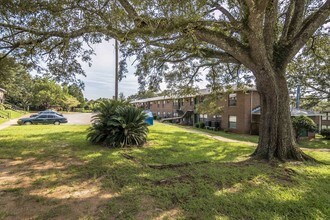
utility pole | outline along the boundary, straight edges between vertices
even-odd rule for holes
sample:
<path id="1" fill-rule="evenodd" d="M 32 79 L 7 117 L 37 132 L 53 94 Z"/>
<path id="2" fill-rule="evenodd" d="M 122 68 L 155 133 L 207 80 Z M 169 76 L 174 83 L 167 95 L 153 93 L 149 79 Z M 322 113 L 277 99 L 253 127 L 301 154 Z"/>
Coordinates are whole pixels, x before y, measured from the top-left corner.
<path id="1" fill-rule="evenodd" d="M 299 109 L 300 109 L 300 105 L 301 91 L 301 86 L 299 85 L 297 85 L 296 96 L 296 108 Z"/>
<path id="2" fill-rule="evenodd" d="M 118 59 L 119 61 L 118 54 L 118 42 L 116 38 L 115 40 L 115 100 L 118 100 L 118 81 L 119 75 L 118 70 L 119 72 Z"/>

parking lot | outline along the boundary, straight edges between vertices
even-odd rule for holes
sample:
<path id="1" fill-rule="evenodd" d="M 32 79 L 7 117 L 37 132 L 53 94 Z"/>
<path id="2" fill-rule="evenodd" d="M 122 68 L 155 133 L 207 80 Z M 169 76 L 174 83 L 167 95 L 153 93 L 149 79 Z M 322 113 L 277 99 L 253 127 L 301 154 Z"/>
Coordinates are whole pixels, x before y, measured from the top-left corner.
<path id="1" fill-rule="evenodd" d="M 65 113 L 62 115 L 68 119 L 68 124 L 86 125 L 91 124 L 91 120 L 94 113 L 71 113 L 65 114 Z"/>

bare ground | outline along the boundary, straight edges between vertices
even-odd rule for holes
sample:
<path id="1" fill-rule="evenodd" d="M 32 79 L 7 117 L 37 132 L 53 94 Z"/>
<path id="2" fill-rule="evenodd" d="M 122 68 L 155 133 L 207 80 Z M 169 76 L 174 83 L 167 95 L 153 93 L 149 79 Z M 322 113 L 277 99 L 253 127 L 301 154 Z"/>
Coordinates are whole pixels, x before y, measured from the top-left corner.
<path id="1" fill-rule="evenodd" d="M 99 207 L 112 198 L 119 196 L 115 193 L 106 191 L 101 187 L 99 179 L 93 179 L 80 181 L 68 178 L 70 174 L 65 170 L 71 165 L 79 165 L 81 162 L 71 160 L 68 158 L 65 163 L 53 161 L 38 162 L 36 158 L 31 158 L 24 160 L 17 158 L 14 160 L 0 159 L 0 204 L 2 212 L 0 216 L 0 219 L 77 219 L 82 217 L 89 218 L 96 216 L 100 216 Z M 63 182 L 59 184 L 58 178 L 63 178 Z M 69 179 L 70 181 L 64 181 Z"/>
<path id="2" fill-rule="evenodd" d="M 120 212 L 115 215 L 108 215 L 106 210 L 109 206 L 110 202 L 120 203 L 120 194 L 115 192 L 108 191 L 101 186 L 102 178 L 92 178 L 87 180 L 78 178 L 69 174 L 70 166 L 84 166 L 84 162 L 78 161 L 71 158 L 55 158 L 41 162 L 34 158 L 25 159 L 19 158 L 13 159 L 0 159 L 0 219 L 16 220 L 21 219 L 94 219 L 123 219 Z M 174 208 L 170 210 L 162 210 L 156 207 L 152 198 L 142 195 L 140 203 L 141 208 L 139 212 L 136 216 L 136 219 L 176 219 L 183 214 L 179 208 Z"/>

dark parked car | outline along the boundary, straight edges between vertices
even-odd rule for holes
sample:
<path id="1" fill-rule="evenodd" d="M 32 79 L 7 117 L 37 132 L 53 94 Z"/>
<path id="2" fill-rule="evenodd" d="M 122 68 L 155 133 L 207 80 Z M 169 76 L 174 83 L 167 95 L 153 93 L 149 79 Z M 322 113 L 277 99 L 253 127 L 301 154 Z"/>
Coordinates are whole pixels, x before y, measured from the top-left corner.
<path id="1" fill-rule="evenodd" d="M 41 111 L 37 113 L 39 114 L 34 114 L 30 115 L 30 119 L 32 117 L 40 116 L 38 115 L 45 114 L 52 114 L 60 116 L 64 117 L 63 116 L 63 115 L 55 111 L 51 110 L 44 110 L 46 111 Z"/>
<path id="2" fill-rule="evenodd" d="M 62 123 L 68 123 L 67 118 L 54 114 L 41 114 L 37 116 L 36 117 L 24 118 L 18 120 L 17 123 L 20 125 L 42 124 L 52 124 L 59 125 Z"/>

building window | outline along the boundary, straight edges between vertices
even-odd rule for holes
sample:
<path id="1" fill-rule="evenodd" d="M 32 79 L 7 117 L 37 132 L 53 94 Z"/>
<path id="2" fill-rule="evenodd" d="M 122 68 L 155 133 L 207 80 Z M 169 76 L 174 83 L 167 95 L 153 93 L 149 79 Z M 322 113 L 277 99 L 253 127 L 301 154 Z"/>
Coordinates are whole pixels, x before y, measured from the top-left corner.
<path id="1" fill-rule="evenodd" d="M 322 120 L 330 120 L 330 113 L 325 113 L 323 114 L 322 115 Z"/>
<path id="2" fill-rule="evenodd" d="M 232 129 L 236 129 L 237 127 L 237 117 L 235 116 L 229 116 L 229 128 Z"/>
<path id="3" fill-rule="evenodd" d="M 190 105 L 191 107 L 194 103 L 194 98 L 190 98 Z"/>
<path id="4" fill-rule="evenodd" d="M 160 112 L 157 112 L 158 117 L 160 114 Z"/>
<path id="5" fill-rule="evenodd" d="M 237 104 L 237 94 L 235 93 L 231 94 L 229 94 L 229 97 L 228 102 L 229 100 L 228 105 L 231 106 L 236 106 Z"/>
<path id="6" fill-rule="evenodd" d="M 165 99 L 162 103 L 162 107 L 164 108 L 166 103 Z"/>
<path id="7" fill-rule="evenodd" d="M 200 114 L 199 116 L 200 120 L 205 122 L 208 117 L 208 115 L 206 114 Z"/>
<path id="8" fill-rule="evenodd" d="M 322 115 L 322 120 L 327 120 L 327 114 L 325 113 L 323 114 Z"/>
<path id="9" fill-rule="evenodd" d="M 323 125 L 322 124 L 321 129 L 330 129 L 330 124 L 329 126 L 325 125 Z"/>

